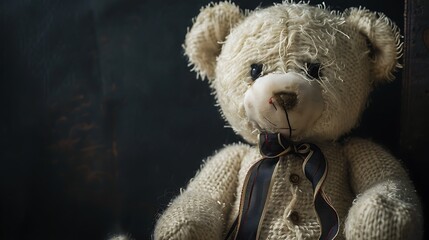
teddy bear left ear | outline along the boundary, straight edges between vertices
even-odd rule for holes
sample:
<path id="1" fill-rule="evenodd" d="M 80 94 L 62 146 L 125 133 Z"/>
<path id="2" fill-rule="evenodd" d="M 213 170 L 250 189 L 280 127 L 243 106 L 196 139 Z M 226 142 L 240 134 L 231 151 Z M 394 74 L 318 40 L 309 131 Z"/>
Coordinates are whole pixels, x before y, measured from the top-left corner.
<path id="1" fill-rule="evenodd" d="M 373 67 L 372 72 L 374 75 L 376 81 L 386 80 L 390 80 L 394 78 L 393 71 L 402 66 L 398 63 L 398 59 L 402 56 L 402 47 L 401 36 L 398 28 L 391 20 L 381 13 L 372 12 L 366 9 L 360 8 L 349 8 L 344 14 L 347 22 L 367 38 L 370 56 L 373 61 Z"/>
<path id="2" fill-rule="evenodd" d="M 186 35 L 184 47 L 185 53 L 189 59 L 190 65 L 193 65 L 193 71 L 197 72 L 198 76 L 202 78 L 207 78 L 212 81 L 215 77 L 216 58 L 217 58 L 221 51 L 222 44 L 233 27 L 244 18 L 244 16 L 238 6 L 230 2 L 221 2 L 219 3 L 212 3 L 204 8 L 202 8 L 193 25 Z"/>

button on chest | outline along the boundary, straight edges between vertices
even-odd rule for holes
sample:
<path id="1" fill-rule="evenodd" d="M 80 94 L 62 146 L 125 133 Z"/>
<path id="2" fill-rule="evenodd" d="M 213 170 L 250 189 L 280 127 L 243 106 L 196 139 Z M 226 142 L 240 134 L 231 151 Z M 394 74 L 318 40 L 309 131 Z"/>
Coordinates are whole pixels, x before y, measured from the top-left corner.
<path id="1" fill-rule="evenodd" d="M 288 218 L 293 224 L 297 225 L 299 224 L 300 216 L 299 218 L 299 213 L 296 211 L 292 211 L 288 217 Z"/>
<path id="2" fill-rule="evenodd" d="M 300 182 L 300 178 L 299 175 L 295 174 L 296 173 L 291 173 L 289 177 L 289 181 L 293 184 L 296 185 Z"/>
<path id="3" fill-rule="evenodd" d="M 307 181 L 306 180 L 305 176 L 302 169 L 303 159 L 299 156 L 293 154 L 289 154 L 281 158 L 281 162 L 277 172 L 275 173 L 280 177 L 276 180 L 285 181 L 287 181 L 289 186 L 290 185 L 296 186 L 301 188 L 303 182 Z"/>

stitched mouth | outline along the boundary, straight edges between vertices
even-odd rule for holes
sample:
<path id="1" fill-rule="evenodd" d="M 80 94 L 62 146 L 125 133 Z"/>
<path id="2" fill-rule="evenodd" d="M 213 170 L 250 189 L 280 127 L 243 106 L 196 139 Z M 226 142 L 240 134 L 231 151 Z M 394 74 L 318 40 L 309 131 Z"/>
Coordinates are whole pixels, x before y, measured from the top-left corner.
<path id="1" fill-rule="evenodd" d="M 285 113 L 288 126 L 289 132 L 289 138 L 293 137 L 292 136 L 292 129 L 293 131 L 289 118 L 288 113 L 287 109 L 288 110 L 285 106 L 284 109 L 284 111 Z"/>
<path id="2" fill-rule="evenodd" d="M 288 137 L 291 138 L 292 136 L 292 132 L 296 130 L 292 128 L 289 117 L 288 112 L 285 106 L 280 106 L 282 107 L 286 117 L 286 120 L 287 126 L 283 127 L 277 126 L 279 125 L 275 123 L 265 116 L 263 116 L 264 121 L 265 121 L 268 126 L 264 128 L 259 125 L 261 124 L 256 123 L 260 129 L 268 130 L 273 132 L 281 130 L 288 130 Z M 274 103 L 273 106 L 275 107 Z M 282 123 L 281 125 L 283 125 Z M 277 108 L 276 109 L 277 111 Z"/>

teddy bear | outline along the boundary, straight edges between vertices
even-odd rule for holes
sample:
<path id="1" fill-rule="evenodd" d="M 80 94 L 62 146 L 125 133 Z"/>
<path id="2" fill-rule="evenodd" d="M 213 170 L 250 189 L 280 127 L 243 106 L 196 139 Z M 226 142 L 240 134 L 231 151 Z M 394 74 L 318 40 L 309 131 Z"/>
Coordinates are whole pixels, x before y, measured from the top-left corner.
<path id="1" fill-rule="evenodd" d="M 325 5 L 312 6 L 308 3 L 287 1 L 251 11 L 243 11 L 235 4 L 229 1 L 210 4 L 202 9 L 186 35 L 184 46 L 185 54 L 197 76 L 208 81 L 225 120 L 246 142 L 227 145 L 206 160 L 196 175 L 158 218 L 153 235 L 154 239 L 405 239 L 422 239 L 422 218 L 420 200 L 403 164 L 386 149 L 370 140 L 347 135 L 358 125 L 372 89 L 393 79 L 402 50 L 401 36 L 398 28 L 386 15 L 362 8 L 349 8 L 342 12 L 329 10 Z"/>

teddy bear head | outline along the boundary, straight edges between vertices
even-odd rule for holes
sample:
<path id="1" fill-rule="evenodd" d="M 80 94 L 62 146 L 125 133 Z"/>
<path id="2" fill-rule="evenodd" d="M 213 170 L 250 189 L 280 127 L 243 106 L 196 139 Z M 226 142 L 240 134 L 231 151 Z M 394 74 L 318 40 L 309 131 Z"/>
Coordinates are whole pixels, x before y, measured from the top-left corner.
<path id="1" fill-rule="evenodd" d="M 369 94 L 376 84 L 393 79 L 392 72 L 397 68 L 402 46 L 398 29 L 385 15 L 360 8 L 351 8 L 342 12 L 330 11 L 324 5 L 314 6 L 304 3 L 295 3 L 287 1 L 270 7 L 251 11 L 243 11 L 232 2 L 223 2 L 209 5 L 201 10 L 186 36 L 184 48 L 194 71 L 202 78 L 207 78 L 214 92 L 222 114 L 234 130 L 250 143 L 256 143 L 259 131 L 278 132 L 294 141 L 328 141 L 337 139 L 357 126 L 361 115 L 366 105 Z"/>

